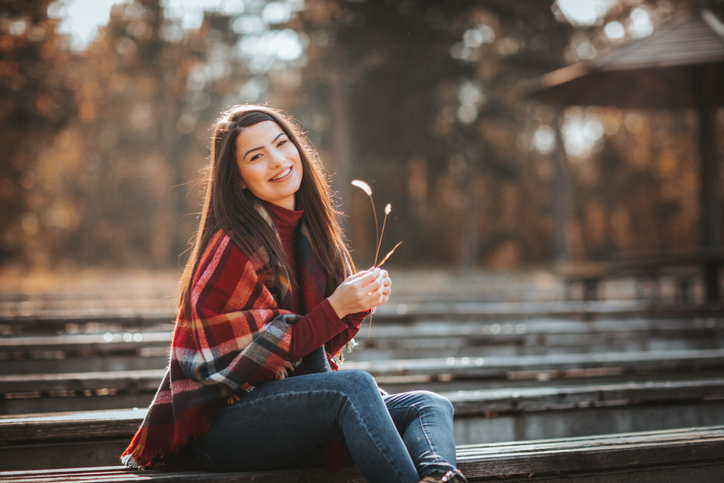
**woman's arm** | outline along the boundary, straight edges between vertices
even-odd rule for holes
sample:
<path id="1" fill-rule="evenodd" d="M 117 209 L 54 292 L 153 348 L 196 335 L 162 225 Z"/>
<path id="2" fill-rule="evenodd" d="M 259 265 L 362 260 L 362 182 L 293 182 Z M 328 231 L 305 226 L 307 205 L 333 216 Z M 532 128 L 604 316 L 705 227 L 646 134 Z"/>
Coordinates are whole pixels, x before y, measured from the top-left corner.
<path id="1" fill-rule="evenodd" d="M 346 322 L 338 317 L 331 305 L 328 299 L 324 299 L 321 303 L 291 327 L 292 333 L 289 353 L 292 360 L 296 360 L 305 356 L 321 346 L 331 339 L 348 330 L 348 326 Z"/>
<path id="2" fill-rule="evenodd" d="M 335 355 L 344 348 L 345 345 L 356 336 L 360 329 L 363 319 L 373 311 L 371 310 L 349 315 L 344 318 L 347 328 L 329 340 L 325 346 L 325 350 L 330 354 Z"/>
<path id="3" fill-rule="evenodd" d="M 348 277 L 335 291 L 332 295 L 294 325 L 290 353 L 294 359 L 303 357 L 324 344 L 329 354 L 335 354 L 356 335 L 364 318 L 372 308 L 386 302 L 390 294 L 391 281 L 386 271 L 378 269 L 371 269 Z"/>

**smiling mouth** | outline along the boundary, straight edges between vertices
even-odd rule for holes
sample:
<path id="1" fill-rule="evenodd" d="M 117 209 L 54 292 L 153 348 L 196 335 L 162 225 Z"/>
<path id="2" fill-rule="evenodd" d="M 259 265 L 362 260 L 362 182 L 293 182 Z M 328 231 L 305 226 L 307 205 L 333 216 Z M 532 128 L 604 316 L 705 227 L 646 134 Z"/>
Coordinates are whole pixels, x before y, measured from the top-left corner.
<path id="1" fill-rule="evenodd" d="M 274 176 L 276 177 L 270 179 L 269 181 L 276 181 L 281 179 L 291 173 L 292 167 L 289 167 L 277 176 Z"/>

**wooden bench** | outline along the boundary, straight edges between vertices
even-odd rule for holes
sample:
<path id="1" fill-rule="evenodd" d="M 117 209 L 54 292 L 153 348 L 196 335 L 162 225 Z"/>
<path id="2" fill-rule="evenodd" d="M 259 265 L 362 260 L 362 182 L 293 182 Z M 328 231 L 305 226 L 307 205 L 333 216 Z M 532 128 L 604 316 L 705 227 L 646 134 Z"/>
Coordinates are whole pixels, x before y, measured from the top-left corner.
<path id="1" fill-rule="evenodd" d="M 503 321 L 548 318 L 559 318 L 585 320 L 597 320 L 602 318 L 633 317 L 660 317 L 664 318 L 681 317 L 724 317 L 724 307 L 687 304 L 672 304 L 660 305 L 639 301 L 569 301 L 565 302 L 473 302 L 455 303 L 449 302 L 389 303 L 378 308 L 373 320 L 378 324 L 438 320 L 463 321 L 467 320 L 499 322 Z M 0 335 L 47 335 L 110 332 L 135 332 L 139 330 L 166 329 L 173 327 L 174 311 L 169 309 L 139 310 L 132 309 L 125 312 L 117 310 L 84 311 L 80 310 L 64 313 L 53 312 L 33 313 L 7 313 L 0 317 Z"/>
<path id="2" fill-rule="evenodd" d="M 546 353 L 613 352 L 625 350 L 668 350 L 724 348 L 724 318 L 651 319 L 629 318 L 586 321 L 558 319 L 531 319 L 515 322 L 498 322 L 433 320 L 410 323 L 383 323 L 375 326 L 368 339 L 365 329 L 356 339 L 360 346 L 347 357 L 349 361 L 400 359 L 431 356 L 442 357 L 529 355 Z M 167 362 L 172 333 L 170 327 L 165 330 L 110 331 L 78 334 L 8 336 L 0 338 L 0 373 L 8 374 L 111 371 L 116 370 L 143 370 L 164 367 Z"/>
<path id="3" fill-rule="evenodd" d="M 724 424 L 724 378 L 711 379 L 653 381 L 641 383 L 596 384 L 548 387 L 508 388 L 443 393 L 454 405 L 456 441 L 462 444 L 568 437 L 608 433 L 612 431 L 625 432 L 718 424 Z M 6 469 L 32 469 L 80 466 L 100 466 L 117 463 L 118 457 L 132 437 L 146 413 L 146 408 L 135 409 L 37 414 L 0 417 L 0 467 Z"/>
<path id="4" fill-rule="evenodd" d="M 501 357 L 459 357 L 373 361 L 348 361 L 341 366 L 342 370 L 360 369 L 371 373 L 382 387 L 395 392 L 411 389 L 434 389 L 431 383 L 440 382 L 451 389 L 465 389 L 461 382 L 477 388 L 514 381 L 538 381 L 595 379 L 608 376 L 625 377 L 681 374 L 722 373 L 724 369 L 724 349 L 706 349 L 702 350 L 658 351 L 579 354 L 554 354 Z M 63 374 L 17 374 L 0 376 L 0 414 L 6 414 L 145 406 L 149 403 L 165 371 L 159 370 L 84 372 Z M 458 387 L 450 385 L 454 381 Z"/>
<path id="5" fill-rule="evenodd" d="M 722 299 L 719 278 L 719 273 L 724 260 L 724 250 L 701 250 L 687 253 L 669 254 L 631 255 L 623 256 L 604 262 L 592 262 L 575 264 L 562 267 L 557 271 L 564 279 L 566 300 L 571 300 L 571 288 L 575 285 L 581 285 L 581 298 L 585 301 L 600 299 L 600 289 L 603 282 L 615 279 L 631 279 L 635 282 L 637 298 L 642 299 L 647 298 L 659 302 L 661 295 L 660 286 L 663 278 L 673 278 L 675 290 L 674 301 L 688 303 L 692 301 L 692 288 L 695 280 L 702 279 L 704 287 L 704 303 L 720 303 Z"/>
<path id="6" fill-rule="evenodd" d="M 724 477 L 724 426 L 715 426 L 671 430 L 596 436 L 589 437 L 457 446 L 457 464 L 471 482 L 504 480 L 509 482 L 536 481 L 558 482 L 607 481 L 627 482 L 722 481 Z M 324 470 L 290 470 L 242 473 L 186 472 L 182 473 L 138 472 L 118 466 L 101 467 L 0 472 L 0 481 L 11 483 L 72 481 L 95 482 L 179 481 L 280 483 L 300 481 L 317 481 L 329 483 L 349 483 L 365 481 L 355 467 L 347 468 L 337 475 L 327 475 Z"/>

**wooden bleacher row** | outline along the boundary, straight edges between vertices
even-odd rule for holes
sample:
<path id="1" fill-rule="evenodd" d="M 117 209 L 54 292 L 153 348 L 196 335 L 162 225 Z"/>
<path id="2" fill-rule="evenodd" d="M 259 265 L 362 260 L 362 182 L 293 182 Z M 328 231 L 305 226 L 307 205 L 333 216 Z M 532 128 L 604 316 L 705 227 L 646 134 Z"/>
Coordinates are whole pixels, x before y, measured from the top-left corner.
<path id="1" fill-rule="evenodd" d="M 724 347 L 724 319 L 696 319 L 680 320 L 654 319 L 619 319 L 584 322 L 573 320 L 527 320 L 510 323 L 428 321 L 404 324 L 391 322 L 376 324 L 368 339 L 364 333 L 356 338 L 359 347 L 349 356 L 349 360 L 381 360 L 393 358 L 412 358 L 431 353 L 437 356 L 473 357 L 482 353 L 490 356 L 523 355 L 575 352 L 584 349 L 589 352 L 632 350 L 702 349 Z M 93 332 L 52 335 L 25 335 L 0 337 L 0 372 L 7 374 L 105 371 L 117 369 L 138 370 L 157 368 L 165 366 L 173 326 L 127 331 L 122 328 L 112 331 L 102 327 Z"/>
<path id="2" fill-rule="evenodd" d="M 535 318 L 561 318 L 585 320 L 593 320 L 603 316 L 611 318 L 622 317 L 715 317 L 724 315 L 724 308 L 717 306 L 707 306 L 687 304 L 674 304 L 664 305 L 638 301 L 577 301 L 561 302 L 552 301 L 548 302 L 441 302 L 389 303 L 378 308 L 374 316 L 377 322 L 412 322 L 432 319 L 458 321 L 470 320 L 481 321 L 499 321 Z M 4 312 L 0 314 L 0 335 L 17 335 L 29 332 L 51 334 L 96 331 L 101 327 L 122 328 L 126 330 L 171 324 L 175 317 L 174 309 L 167 308 L 150 309 L 146 308 L 129 309 L 122 311 L 107 309 L 86 309 L 78 308 L 61 311 L 25 311 L 6 307 Z"/>
<path id="3" fill-rule="evenodd" d="M 640 383 L 584 385 L 549 387 L 509 388 L 443 393 L 454 405 L 456 441 L 460 444 L 571 437 L 587 434 L 602 434 L 615 430 L 622 432 L 724 424 L 724 378 L 682 381 L 675 380 Z M 146 408 L 72 412 L 0 417 L 0 467 L 7 469 L 53 468 L 79 466 L 102 466 L 116 463 L 118 456 L 129 442 L 146 413 Z"/>
<path id="4" fill-rule="evenodd" d="M 438 358 L 374 361 L 349 361 L 342 364 L 342 369 L 360 369 L 371 373 L 382 387 L 393 392 L 430 387 L 429 383 L 440 382 L 451 389 L 480 388 L 496 386 L 513 381 L 538 381 L 542 383 L 555 380 L 609 377 L 647 377 L 652 374 L 677 374 L 691 377 L 698 373 L 724 374 L 724 348 L 698 350 L 658 351 L 578 354 L 550 354 L 533 356 Z M 164 374 L 164 369 L 149 370 L 39 374 L 13 374 L 0 376 L 0 414 L 144 406 L 149 403 Z"/>
<path id="5" fill-rule="evenodd" d="M 654 481 L 661 482 L 720 481 L 724 478 L 724 461 L 722 457 L 724 446 L 724 427 L 717 426 L 648 432 L 606 435 L 581 438 L 457 446 L 458 465 L 471 482 L 491 481 L 522 482 L 596 482 L 613 481 L 625 483 Z M 283 483 L 305 481 L 317 481 L 327 483 L 357 483 L 365 481 L 356 468 L 348 468 L 336 475 L 329 475 L 323 470 L 286 470 L 243 473 L 185 472 L 181 473 L 139 472 L 116 466 L 72 469 L 0 472 L 0 481 L 10 483 L 78 481 L 89 482 L 137 482 L 142 481 Z"/>
<path id="6" fill-rule="evenodd" d="M 366 369 L 374 375 L 382 387 L 394 392 L 424 387 L 446 393 L 456 406 L 456 432 L 461 442 L 477 442 L 490 435 L 503 439 L 541 438 L 674 427 L 722 425 L 724 412 L 724 353 L 721 311 L 677 306 L 670 312 L 639 304 L 489 304 L 469 303 L 465 304 L 408 304 L 375 314 L 371 339 L 359 336 L 363 346 L 351 354 L 343 369 Z M 146 407 L 157 387 L 163 370 L 132 371 L 134 361 L 165 366 L 171 326 L 169 319 L 136 316 L 66 317 L 17 317 L 0 321 L 0 332 L 8 335 L 0 340 L 0 366 L 14 372 L 0 377 L 0 413 L 9 414 L 103 408 Z M 124 436 L 107 429 L 115 423 L 72 414 L 31 418 L 18 416 L 0 418 L 0 433 L 17 434 L 14 441 L 0 442 L 0 457 L 23 466 L 21 454 L 32 455 L 41 448 L 45 455 L 67 453 L 84 458 L 79 464 L 92 464 L 91 452 L 106 448 L 114 459 L 139 423 L 139 410 L 126 419 L 116 412 L 118 428 L 125 424 Z M 591 466 L 588 475 L 619 475 L 622 481 L 642 475 L 690 474 L 721 475 L 721 461 L 684 455 L 628 469 L 636 450 L 633 444 L 604 466 Z M 521 442 L 495 447 L 503 454 L 510 449 L 523 465 L 523 452 L 546 447 L 549 470 L 566 446 L 588 446 L 597 436 L 538 445 Z M 136 482 L 142 476 L 116 467 L 106 470 L 82 470 L 76 477 Z M 491 459 L 486 460 L 479 445 L 468 462 L 479 481 L 488 477 L 527 473 L 490 473 Z M 246 475 L 247 481 L 292 481 L 277 478 L 315 478 L 312 472 Z M 676 435 L 681 454 L 696 450 L 702 431 Z M 71 478 L 74 473 L 45 471 L 31 475 L 0 473 L 2 478 Z M 154 479 L 208 481 L 221 476 L 205 473 L 197 475 L 151 475 Z M 323 481 L 360 481 L 353 469 L 341 480 L 318 477 Z M 559 481 L 550 471 L 537 471 L 547 474 L 527 481 Z M 31 367 L 41 368 L 42 374 L 19 374 Z M 54 432 L 65 423 L 66 439 Z M 585 474 L 574 466 L 570 471 L 579 479 Z M 721 441 L 710 442 L 723 457 Z M 75 373 L 60 374 L 74 364 Z M 644 438 L 653 438 L 662 433 L 650 433 Z"/>

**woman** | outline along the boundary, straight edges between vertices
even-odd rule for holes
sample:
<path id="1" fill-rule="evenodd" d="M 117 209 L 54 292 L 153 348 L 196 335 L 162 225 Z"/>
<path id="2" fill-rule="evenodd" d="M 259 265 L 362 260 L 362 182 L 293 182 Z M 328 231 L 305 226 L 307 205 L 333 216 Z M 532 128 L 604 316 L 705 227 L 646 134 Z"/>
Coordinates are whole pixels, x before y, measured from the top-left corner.
<path id="1" fill-rule="evenodd" d="M 338 371 L 335 362 L 360 328 L 363 317 L 388 300 L 392 284 L 386 271 L 376 268 L 352 274 L 352 261 L 343 241 L 326 178 L 318 156 L 294 122 L 279 111 L 265 107 L 244 105 L 225 111 L 215 127 L 211 147 L 210 176 L 195 245 L 181 281 L 179 308 L 167 372 L 143 423 L 122 458 L 125 465 L 141 469 L 173 464 L 191 451 L 202 467 L 218 471 L 254 471 L 301 465 L 322 455 L 329 469 L 338 468 L 347 454 L 370 482 L 466 481 L 455 467 L 451 403 L 437 395 L 421 391 L 383 396 L 370 375 L 361 371 Z"/>

